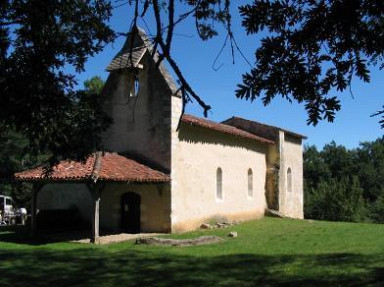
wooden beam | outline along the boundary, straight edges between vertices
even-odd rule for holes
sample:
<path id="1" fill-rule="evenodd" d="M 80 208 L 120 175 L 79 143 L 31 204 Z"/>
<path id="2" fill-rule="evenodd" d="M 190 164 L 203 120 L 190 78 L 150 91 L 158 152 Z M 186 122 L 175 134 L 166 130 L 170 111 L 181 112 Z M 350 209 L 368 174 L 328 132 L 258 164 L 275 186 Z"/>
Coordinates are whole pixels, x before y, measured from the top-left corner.
<path id="1" fill-rule="evenodd" d="M 94 243 L 98 243 L 100 242 L 99 227 L 99 211 L 100 199 L 99 192 L 96 190 L 95 190 L 91 193 L 93 193 L 93 210 L 92 227 L 91 242 Z"/>
<path id="2" fill-rule="evenodd" d="M 92 221 L 92 226 L 91 243 L 95 243 L 96 244 L 100 243 L 100 234 L 99 217 L 100 219 L 99 212 L 100 206 L 101 192 L 105 184 L 97 182 L 99 183 L 92 183 L 88 184 L 88 187 L 91 193 L 92 199 L 92 217 L 91 215 Z"/>

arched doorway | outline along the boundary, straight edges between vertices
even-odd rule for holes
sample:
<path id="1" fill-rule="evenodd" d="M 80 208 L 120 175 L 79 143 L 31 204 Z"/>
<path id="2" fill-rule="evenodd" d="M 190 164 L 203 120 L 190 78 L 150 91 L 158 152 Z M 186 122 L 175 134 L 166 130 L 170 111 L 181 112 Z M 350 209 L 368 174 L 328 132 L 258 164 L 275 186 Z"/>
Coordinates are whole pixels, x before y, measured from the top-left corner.
<path id="1" fill-rule="evenodd" d="M 121 197 L 121 227 L 124 232 L 131 233 L 140 233 L 140 207 L 141 199 L 140 195 L 132 192 L 127 192 L 129 193 L 124 193 Z"/>

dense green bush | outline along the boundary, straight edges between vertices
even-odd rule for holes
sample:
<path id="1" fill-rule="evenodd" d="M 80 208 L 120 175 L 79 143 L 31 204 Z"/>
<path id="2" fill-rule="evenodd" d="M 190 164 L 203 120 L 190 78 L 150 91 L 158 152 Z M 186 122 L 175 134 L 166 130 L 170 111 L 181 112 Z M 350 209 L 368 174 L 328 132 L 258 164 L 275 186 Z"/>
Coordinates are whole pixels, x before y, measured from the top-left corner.
<path id="1" fill-rule="evenodd" d="M 384 196 L 380 196 L 372 205 L 370 209 L 369 218 L 371 218 L 373 222 L 382 223 L 384 223 Z"/>
<path id="2" fill-rule="evenodd" d="M 325 220 L 348 221 L 368 221 L 380 223 L 384 223 L 384 136 L 372 142 L 367 142 L 361 143 L 359 147 L 355 149 L 349 150 L 343 146 L 337 145 L 333 142 L 324 146 L 324 148 L 319 152 L 315 146 L 306 146 L 304 152 L 304 182 L 305 204 L 304 209 L 305 217 L 314 219 Z"/>
<path id="3" fill-rule="evenodd" d="M 362 220 L 365 215 L 365 207 L 363 197 L 363 191 L 360 186 L 358 178 L 354 176 L 350 179 L 349 177 L 342 177 L 340 180 L 332 179 L 328 181 L 321 180 L 316 188 L 312 188 L 306 195 L 305 200 L 305 216 L 309 218 L 315 218 L 320 220 L 341 221 L 348 221 L 357 222 Z"/>

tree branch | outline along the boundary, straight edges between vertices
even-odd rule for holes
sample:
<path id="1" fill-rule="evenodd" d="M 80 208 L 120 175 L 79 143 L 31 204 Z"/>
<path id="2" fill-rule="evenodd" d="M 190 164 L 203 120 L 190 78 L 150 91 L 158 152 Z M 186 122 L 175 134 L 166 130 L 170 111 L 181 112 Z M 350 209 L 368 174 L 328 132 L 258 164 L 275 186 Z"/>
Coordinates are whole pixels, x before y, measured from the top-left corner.
<path id="1" fill-rule="evenodd" d="M 167 50 L 169 50 L 170 52 L 171 43 L 173 35 L 174 23 L 174 0 L 169 0 L 169 6 L 168 10 L 169 14 L 169 25 L 166 42 Z"/>
<path id="2" fill-rule="evenodd" d="M 171 28 L 174 24 L 174 11 L 170 12 L 169 18 L 170 24 L 167 36 L 167 41 L 165 44 L 162 34 L 161 19 L 159 6 L 157 0 L 153 0 L 153 6 L 156 22 L 157 29 L 157 33 L 155 39 L 155 43 L 159 45 L 162 51 L 162 53 L 159 57 L 157 64 L 158 66 L 165 57 L 178 78 L 181 84 L 183 89 L 191 95 L 199 104 L 204 110 L 204 116 L 207 117 L 207 113 L 211 108 L 211 106 L 207 105 L 193 90 L 183 75 L 176 63 L 171 56 L 170 51 L 171 44 L 173 31 L 173 27 Z M 170 0 L 170 5 L 173 9 L 174 1 Z"/>
<path id="3" fill-rule="evenodd" d="M 2 21 L 0 22 L 0 26 L 6 26 L 19 24 L 23 24 L 24 23 L 20 20 L 16 20 L 14 21 Z"/>

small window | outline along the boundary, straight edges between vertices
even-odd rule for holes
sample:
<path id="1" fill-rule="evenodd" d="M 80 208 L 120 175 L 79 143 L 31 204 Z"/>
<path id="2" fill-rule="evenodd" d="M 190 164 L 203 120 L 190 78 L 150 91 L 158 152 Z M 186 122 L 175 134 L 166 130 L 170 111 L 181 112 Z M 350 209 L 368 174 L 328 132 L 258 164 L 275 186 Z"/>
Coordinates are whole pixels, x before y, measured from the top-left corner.
<path id="1" fill-rule="evenodd" d="M 222 169 L 220 168 L 217 169 L 216 178 L 216 198 L 220 200 L 224 199 L 223 198 L 222 185 Z"/>
<path id="2" fill-rule="evenodd" d="M 134 81 L 132 85 L 132 87 L 130 93 L 130 97 L 134 97 L 138 96 L 140 85 L 139 78 L 136 76 Z"/>
<path id="3" fill-rule="evenodd" d="M 253 173 L 251 168 L 249 169 L 248 170 L 248 195 L 249 197 L 253 197 Z"/>
<path id="4" fill-rule="evenodd" d="M 291 168 L 288 168 L 287 171 L 287 188 L 288 192 L 292 192 L 292 172 Z"/>

